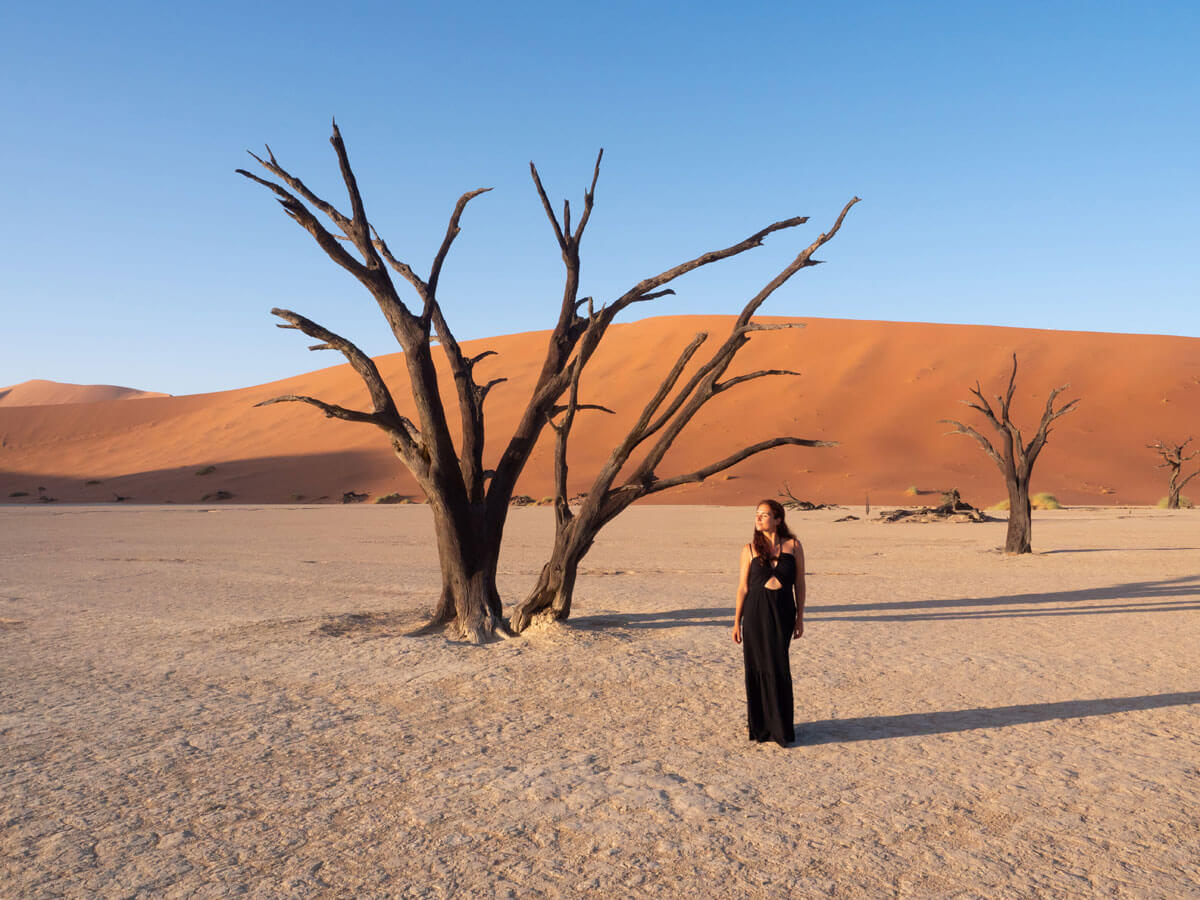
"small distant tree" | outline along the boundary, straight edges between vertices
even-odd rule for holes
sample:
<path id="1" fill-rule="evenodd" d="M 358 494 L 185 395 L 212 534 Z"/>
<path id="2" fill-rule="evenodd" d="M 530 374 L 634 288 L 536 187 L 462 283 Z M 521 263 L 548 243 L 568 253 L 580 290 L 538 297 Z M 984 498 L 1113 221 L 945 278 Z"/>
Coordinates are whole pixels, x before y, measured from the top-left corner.
<path id="1" fill-rule="evenodd" d="M 1193 439 L 1189 437 L 1180 444 L 1167 444 L 1160 440 L 1148 445 L 1149 449 L 1155 450 L 1164 461 L 1156 467 L 1170 469 L 1170 476 L 1168 485 L 1167 508 L 1177 510 L 1180 506 L 1180 496 L 1185 485 L 1200 472 L 1200 468 L 1180 480 L 1183 464 L 1200 455 L 1200 448 L 1185 455 L 1186 446 Z"/>
<path id="2" fill-rule="evenodd" d="M 1013 422 L 1010 414 L 1017 370 L 1017 358 L 1014 352 L 1012 370 L 1005 396 L 995 396 L 996 408 L 983 396 L 979 381 L 971 391 L 976 401 L 960 401 L 983 415 L 999 435 L 999 448 L 976 429 L 955 420 L 939 420 L 955 427 L 949 434 L 963 434 L 974 438 L 997 465 L 1005 479 L 1010 507 L 1005 552 L 1009 554 L 1031 553 L 1031 506 L 1029 488 L 1034 463 L 1046 443 L 1052 422 L 1070 411 L 1080 402 L 1078 398 L 1055 409 L 1054 403 L 1058 396 L 1069 387 L 1069 383 L 1054 389 L 1049 395 L 1035 435 L 1028 443 L 1024 443 L 1020 429 Z"/>

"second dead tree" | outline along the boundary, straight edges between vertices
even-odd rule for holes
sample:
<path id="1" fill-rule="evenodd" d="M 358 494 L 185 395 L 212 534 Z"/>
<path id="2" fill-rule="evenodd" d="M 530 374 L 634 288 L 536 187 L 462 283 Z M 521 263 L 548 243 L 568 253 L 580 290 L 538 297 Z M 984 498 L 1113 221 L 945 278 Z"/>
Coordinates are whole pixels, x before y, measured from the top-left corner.
<path id="1" fill-rule="evenodd" d="M 1200 472 L 1199 468 L 1180 481 L 1181 471 L 1184 463 L 1200 455 L 1200 448 L 1185 455 L 1186 446 L 1193 439 L 1189 437 L 1180 444 L 1167 444 L 1160 440 L 1146 446 L 1156 451 L 1164 461 L 1158 467 L 1171 469 L 1168 486 L 1167 509 L 1180 509 L 1180 498 L 1183 487 Z"/>
<path id="2" fill-rule="evenodd" d="M 763 440 L 691 472 L 661 478 L 656 471 L 670 447 L 703 406 L 716 395 L 745 382 L 768 376 L 799 374 L 788 370 L 760 370 L 725 378 L 726 371 L 753 332 L 795 327 L 795 324 L 757 324 L 750 319 L 767 298 L 801 269 L 819 264 L 812 255 L 838 232 L 846 214 L 860 198 L 854 197 L 844 207 L 831 228 L 819 236 L 745 304 L 725 340 L 676 392 L 676 387 L 692 359 L 709 336 L 700 332 L 683 350 L 623 440 L 614 448 L 592 483 L 578 509 L 573 512 L 567 500 L 567 448 L 576 413 L 586 407 L 577 401 L 583 360 L 576 359 L 566 403 L 551 424 L 557 434 L 555 453 L 555 540 L 552 552 L 528 598 L 514 610 L 509 624 L 518 633 L 541 615 L 558 621 L 569 617 L 579 564 L 587 554 L 601 528 L 640 498 L 683 484 L 700 482 L 770 448 L 789 445 L 810 447 L 835 446 L 836 442 L 782 436 Z M 627 474 L 622 475 L 635 451 L 646 443 L 650 446 Z"/>
<path id="3" fill-rule="evenodd" d="M 1051 423 L 1071 410 L 1080 402 L 1078 398 L 1054 409 L 1055 400 L 1070 384 L 1065 384 L 1051 391 L 1034 437 L 1026 445 L 1019 429 L 1013 422 L 1010 413 L 1017 370 L 1017 358 L 1014 352 L 1012 370 L 1005 396 L 995 396 L 996 408 L 983 396 L 979 381 L 971 391 L 977 400 L 961 402 L 983 415 L 999 435 L 999 448 L 976 429 L 955 420 L 939 420 L 955 427 L 949 434 L 963 434 L 974 438 L 997 465 L 1005 479 L 1010 506 L 1005 548 L 1007 554 L 1031 553 L 1031 506 L 1029 488 L 1033 466 L 1047 440 Z"/>

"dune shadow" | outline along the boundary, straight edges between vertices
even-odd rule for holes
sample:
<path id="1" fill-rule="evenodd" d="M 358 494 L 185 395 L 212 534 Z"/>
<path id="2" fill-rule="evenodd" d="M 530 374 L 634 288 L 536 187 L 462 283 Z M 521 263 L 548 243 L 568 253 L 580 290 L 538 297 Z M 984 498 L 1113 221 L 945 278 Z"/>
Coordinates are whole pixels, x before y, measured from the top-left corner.
<path id="1" fill-rule="evenodd" d="M 957 710 L 824 720 L 811 722 L 798 727 L 798 740 L 794 746 L 802 746 L 852 742 L 959 732 L 980 729 L 990 729 L 1057 720 L 1079 719 L 1125 712 L 1195 704 L 1200 703 L 1200 691 L 1148 695 Z"/>
<path id="2" fill-rule="evenodd" d="M 351 502 L 345 497 L 349 492 L 370 502 L 378 498 L 362 493 L 385 477 L 412 500 L 424 499 L 410 478 L 400 473 L 386 454 L 369 450 L 347 449 L 342 451 L 272 456 L 247 457 L 141 470 L 93 477 L 94 472 L 82 471 L 69 477 L 53 473 L 22 473 L 0 468 L 0 502 L 16 505 L 38 502 L 35 486 L 46 485 L 48 493 L 64 503 L 193 504 L 212 503 L 257 504 L 298 504 Z M 17 490 L 26 494 L 20 498 L 11 497 Z"/>

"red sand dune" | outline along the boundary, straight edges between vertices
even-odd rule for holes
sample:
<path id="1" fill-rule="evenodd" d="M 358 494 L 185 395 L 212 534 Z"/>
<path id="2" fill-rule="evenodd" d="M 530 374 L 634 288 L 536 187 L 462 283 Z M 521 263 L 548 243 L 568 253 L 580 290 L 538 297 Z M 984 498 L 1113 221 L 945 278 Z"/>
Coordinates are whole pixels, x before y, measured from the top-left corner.
<path id="1" fill-rule="evenodd" d="M 987 429 L 978 415 L 961 404 L 978 378 L 989 397 L 1004 389 L 1014 351 L 1020 360 L 1013 414 L 1029 439 L 1051 388 L 1071 381 L 1061 399 L 1083 398 L 1079 408 L 1058 421 L 1035 469 L 1033 490 L 1051 492 L 1066 504 L 1152 504 L 1166 494 L 1166 476 L 1147 442 L 1200 436 L 1200 338 L 801 318 L 807 328 L 755 334 L 729 374 L 763 368 L 791 368 L 803 374 L 752 381 L 717 397 L 687 429 L 660 469 L 660 475 L 688 470 L 776 433 L 840 441 L 830 449 L 779 448 L 706 481 L 655 495 L 655 502 L 740 504 L 776 494 L 786 480 L 796 495 L 813 501 L 886 504 L 921 502 L 903 493 L 910 485 L 926 492 L 957 486 L 967 500 L 983 506 L 1005 497 L 997 468 L 970 438 L 947 435 L 940 418 L 956 418 Z M 10 394 L 0 401 L 0 500 L 27 501 L 43 486 L 50 497 L 73 501 L 197 502 L 220 489 L 237 503 L 337 499 L 346 491 L 419 495 L 380 431 L 368 426 L 327 419 L 314 408 L 293 403 L 254 409 L 261 399 L 284 393 L 310 394 L 341 405 L 367 407 L 366 391 L 348 366 L 337 366 L 265 385 L 220 393 L 177 397 L 144 395 L 136 404 L 110 399 L 65 405 L 13 405 Z M 729 332 L 731 317 L 662 317 L 614 327 L 582 380 L 581 399 L 611 406 L 617 415 L 587 412 L 577 422 L 571 457 L 571 490 L 582 490 L 693 333 L 708 330 L 713 347 Z M 492 348 L 500 353 L 480 364 L 479 378 L 508 377 L 490 394 L 485 408 L 493 460 L 522 408 L 544 351 L 545 333 L 526 333 L 467 343 L 469 354 Z M 538 498 L 551 493 L 551 440 L 543 439 L 527 468 L 518 490 Z M 402 408 L 412 415 L 400 353 L 378 360 Z M 60 396 L 49 387 L 37 396 Z"/>
<path id="2" fill-rule="evenodd" d="M 36 379 L 6 388 L 0 388 L 0 407 L 15 406 L 31 406 L 103 402 L 112 400 L 135 399 L 150 397 L 162 397 L 168 395 L 112 385 L 80 385 Z"/>

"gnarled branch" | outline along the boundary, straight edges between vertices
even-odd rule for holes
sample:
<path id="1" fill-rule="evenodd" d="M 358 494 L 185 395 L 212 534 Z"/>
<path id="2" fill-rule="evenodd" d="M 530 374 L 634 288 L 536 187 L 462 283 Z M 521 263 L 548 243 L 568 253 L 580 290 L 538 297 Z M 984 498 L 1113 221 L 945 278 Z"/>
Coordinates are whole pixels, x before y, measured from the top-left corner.
<path id="1" fill-rule="evenodd" d="M 363 381 L 369 391 L 374 408 L 373 414 L 388 424 L 393 424 L 399 415 L 391 394 L 373 360 L 352 342 L 297 313 L 282 308 L 272 308 L 271 313 L 290 324 L 277 326 L 295 329 L 323 342 L 309 349 L 335 349 L 340 351 Z"/>
<path id="2" fill-rule="evenodd" d="M 962 434 L 971 437 L 977 441 L 985 452 L 994 460 L 1003 473 L 1005 469 L 1005 462 L 988 439 L 988 438 L 972 427 L 955 420 L 941 419 L 939 423 L 952 425 L 955 429 L 945 434 Z"/>
<path id="3" fill-rule="evenodd" d="M 656 493 L 682 484 L 701 482 L 712 475 L 725 470 L 757 454 L 779 446 L 826 447 L 838 446 L 838 441 L 813 440 L 787 436 L 760 441 L 724 458 L 686 474 L 652 480 L 645 490 L 644 494 Z"/>

